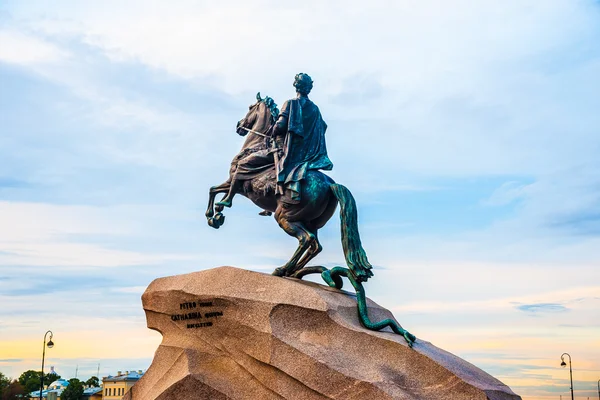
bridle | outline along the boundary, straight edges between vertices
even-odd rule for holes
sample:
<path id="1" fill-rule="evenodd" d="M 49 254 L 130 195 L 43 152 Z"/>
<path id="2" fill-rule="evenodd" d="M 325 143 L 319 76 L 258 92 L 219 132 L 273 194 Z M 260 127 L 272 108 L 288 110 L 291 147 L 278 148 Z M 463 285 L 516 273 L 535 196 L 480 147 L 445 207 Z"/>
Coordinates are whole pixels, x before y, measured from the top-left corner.
<path id="1" fill-rule="evenodd" d="M 270 137 L 264 133 L 262 133 L 242 126 L 238 129 L 242 129 L 250 133 L 266 138 Z M 271 116 L 270 121 L 271 121 L 267 128 L 264 132 L 268 132 L 273 127 L 274 123 L 274 118 L 272 112 L 270 112 Z M 262 101 L 264 104 L 264 101 L 260 100 L 251 108 L 253 108 L 257 107 Z"/>

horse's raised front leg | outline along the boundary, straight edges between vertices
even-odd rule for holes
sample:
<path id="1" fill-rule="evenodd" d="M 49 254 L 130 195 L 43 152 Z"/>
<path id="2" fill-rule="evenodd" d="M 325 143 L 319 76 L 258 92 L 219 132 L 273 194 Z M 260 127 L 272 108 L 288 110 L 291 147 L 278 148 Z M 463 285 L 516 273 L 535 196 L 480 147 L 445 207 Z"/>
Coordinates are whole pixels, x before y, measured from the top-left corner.
<path id="1" fill-rule="evenodd" d="M 209 199 L 206 213 L 205 214 L 206 217 L 209 218 L 214 216 L 214 203 L 216 195 L 220 193 L 225 193 L 229 191 L 229 181 L 228 181 L 216 186 L 212 186 L 209 190 Z"/>
<path id="2" fill-rule="evenodd" d="M 273 273 L 273 275 L 280 276 L 291 276 L 297 269 L 297 265 L 299 261 L 306 252 L 313 244 L 316 239 L 314 235 L 306 229 L 302 223 L 298 222 L 291 222 L 284 218 L 279 217 L 277 221 L 281 228 L 288 234 L 297 238 L 299 242 L 299 244 L 291 259 L 283 266 L 276 269 Z"/>
<path id="3" fill-rule="evenodd" d="M 219 212 L 223 209 L 217 209 L 217 213 L 215 216 L 215 211 L 214 202 L 216 195 L 220 193 L 225 193 L 229 191 L 229 180 L 219 185 L 211 187 L 209 191 L 209 197 L 208 206 L 205 215 L 206 215 L 208 224 L 213 228 L 218 229 L 224 222 L 224 216 Z"/>

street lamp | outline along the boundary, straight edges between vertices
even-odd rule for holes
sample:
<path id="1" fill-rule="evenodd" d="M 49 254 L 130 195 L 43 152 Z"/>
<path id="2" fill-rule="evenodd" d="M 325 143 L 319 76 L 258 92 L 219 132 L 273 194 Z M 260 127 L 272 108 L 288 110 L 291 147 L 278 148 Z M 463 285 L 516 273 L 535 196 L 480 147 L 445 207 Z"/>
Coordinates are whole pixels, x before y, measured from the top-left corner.
<path id="1" fill-rule="evenodd" d="M 563 353 L 561 356 L 561 367 L 566 367 L 567 364 L 566 364 L 564 360 L 564 356 L 567 355 L 569 358 L 570 381 L 571 387 L 570 385 L 571 395 L 572 400 L 574 400 L 573 383 L 572 373 L 571 360 L 571 356 L 567 353 Z"/>
<path id="2" fill-rule="evenodd" d="M 600 378 L 598 381 L 598 392 L 599 400 L 600 400 Z"/>
<path id="3" fill-rule="evenodd" d="M 43 372 L 44 368 L 45 352 L 46 346 L 51 349 L 54 345 L 53 340 L 52 342 L 53 335 L 52 331 L 48 330 L 44 335 L 43 348 L 42 364 L 41 371 L 41 379 L 40 394 L 39 399 L 42 400 L 42 395 L 44 383 L 44 374 Z M 46 337 L 50 332 L 50 337 L 47 343 L 46 341 Z"/>

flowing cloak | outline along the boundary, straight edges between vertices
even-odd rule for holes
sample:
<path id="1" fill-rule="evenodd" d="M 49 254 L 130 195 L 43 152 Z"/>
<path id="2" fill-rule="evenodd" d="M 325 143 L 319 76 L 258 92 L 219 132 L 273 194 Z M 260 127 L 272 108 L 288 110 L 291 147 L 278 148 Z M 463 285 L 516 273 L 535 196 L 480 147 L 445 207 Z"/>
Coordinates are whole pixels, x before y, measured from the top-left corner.
<path id="1" fill-rule="evenodd" d="M 287 131 L 284 142 L 283 153 L 279 160 L 277 167 L 278 174 L 277 182 L 285 187 L 286 194 L 283 199 L 293 203 L 300 202 L 300 183 L 306 176 L 309 170 L 331 170 L 333 165 L 327 154 L 325 136 L 327 126 L 318 108 L 312 101 L 305 97 L 287 100 L 283 105 L 279 118 L 287 118 Z"/>

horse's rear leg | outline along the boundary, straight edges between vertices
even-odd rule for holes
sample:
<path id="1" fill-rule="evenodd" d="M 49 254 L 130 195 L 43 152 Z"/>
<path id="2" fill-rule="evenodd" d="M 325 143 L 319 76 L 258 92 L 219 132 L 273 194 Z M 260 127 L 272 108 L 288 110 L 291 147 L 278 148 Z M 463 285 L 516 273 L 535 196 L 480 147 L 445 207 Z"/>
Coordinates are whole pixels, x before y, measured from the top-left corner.
<path id="1" fill-rule="evenodd" d="M 209 189 L 209 197 L 208 206 L 205 215 L 208 219 L 214 216 L 214 201 L 217 194 L 221 193 L 225 193 L 229 191 L 230 182 L 227 181 L 219 185 L 214 186 Z"/>
<path id="2" fill-rule="evenodd" d="M 314 235 L 309 231 L 306 228 L 301 222 L 291 222 L 284 218 L 279 217 L 277 221 L 281 228 L 288 234 L 297 238 L 299 242 L 299 244 L 291 259 L 283 266 L 276 269 L 273 273 L 273 275 L 280 276 L 290 276 L 298 269 L 297 266 L 302 257 L 312 246 L 316 239 Z"/>
<path id="3" fill-rule="evenodd" d="M 315 239 L 308 250 L 300 260 L 297 264 L 294 269 L 291 273 L 292 274 L 298 271 L 303 268 L 322 251 L 323 248 L 318 239 L 317 231 L 313 230 L 314 237 Z"/>

